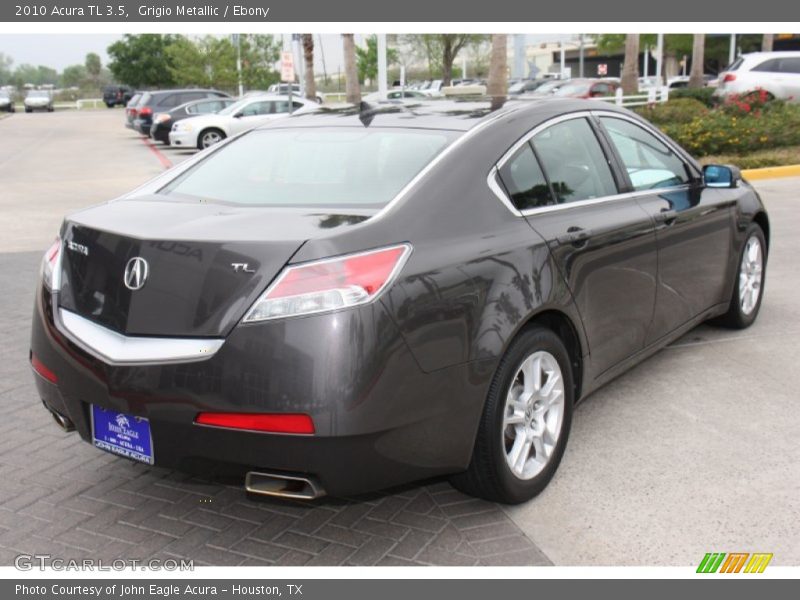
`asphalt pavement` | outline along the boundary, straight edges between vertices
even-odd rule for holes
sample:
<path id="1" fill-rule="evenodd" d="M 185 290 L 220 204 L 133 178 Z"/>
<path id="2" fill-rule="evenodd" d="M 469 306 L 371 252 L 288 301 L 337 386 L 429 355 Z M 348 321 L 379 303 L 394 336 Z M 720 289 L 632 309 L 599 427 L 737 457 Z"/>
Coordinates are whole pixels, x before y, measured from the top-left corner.
<path id="1" fill-rule="evenodd" d="M 758 322 L 746 331 L 734 332 L 703 325 L 594 394 L 576 410 L 569 447 L 558 473 L 544 493 L 524 506 L 506 507 L 465 497 L 441 479 L 356 498 L 328 498 L 312 504 L 274 500 L 251 502 L 237 485 L 194 479 L 180 473 L 143 467 L 101 452 L 59 430 L 38 401 L 27 362 L 31 306 L 40 258 L 67 212 L 121 195 L 163 170 L 163 157 L 174 163 L 187 158 L 188 152 L 162 148 L 162 158 L 124 126 L 122 109 L 103 111 L 16 114 L 0 122 L 0 206 L 5 233 L 0 238 L 0 397 L 5 413 L 0 429 L 0 564 L 10 564 L 16 554 L 37 552 L 68 557 L 194 558 L 197 564 L 368 564 L 696 565 L 706 552 L 773 552 L 775 565 L 800 565 L 800 413 L 797 409 L 800 384 L 800 274 L 795 257 L 800 254 L 800 179 L 764 180 L 757 184 L 771 214 L 772 238 L 765 296 Z"/>

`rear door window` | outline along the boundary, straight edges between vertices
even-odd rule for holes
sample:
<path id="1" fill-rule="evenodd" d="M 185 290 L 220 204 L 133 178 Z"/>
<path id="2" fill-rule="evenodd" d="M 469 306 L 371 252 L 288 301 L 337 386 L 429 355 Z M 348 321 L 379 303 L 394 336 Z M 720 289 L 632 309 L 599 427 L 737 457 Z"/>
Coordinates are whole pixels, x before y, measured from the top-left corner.
<path id="1" fill-rule="evenodd" d="M 795 74 L 800 74 L 800 57 L 787 57 L 782 59 L 780 68 L 782 73 Z"/>
<path id="2" fill-rule="evenodd" d="M 590 124 L 585 118 L 574 118 L 553 125 L 532 137 L 532 144 L 556 195 L 557 203 L 566 203 L 603 197 L 616 194 L 618 190 L 606 157 Z"/>

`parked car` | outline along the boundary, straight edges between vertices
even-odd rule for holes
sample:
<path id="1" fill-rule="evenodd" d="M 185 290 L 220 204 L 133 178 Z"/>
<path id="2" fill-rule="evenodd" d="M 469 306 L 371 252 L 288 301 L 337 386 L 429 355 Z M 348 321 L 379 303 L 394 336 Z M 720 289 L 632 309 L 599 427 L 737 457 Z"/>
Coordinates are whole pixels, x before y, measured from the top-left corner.
<path id="1" fill-rule="evenodd" d="M 149 136 L 152 122 L 153 115 L 158 112 L 165 112 L 179 105 L 195 100 L 206 99 L 229 98 L 228 94 L 216 90 L 200 89 L 185 89 L 181 90 L 168 90 L 144 92 L 136 106 L 136 113 L 133 119 L 133 129 L 144 135 Z"/>
<path id="2" fill-rule="evenodd" d="M 580 98 L 584 99 L 604 97 L 614 95 L 620 84 L 614 80 L 602 79 L 571 79 L 552 93 L 554 96 L 561 97 Z"/>
<path id="3" fill-rule="evenodd" d="M 137 112 L 138 105 L 141 99 L 143 94 L 140 92 L 136 92 L 127 103 L 125 109 L 126 116 L 125 125 L 128 128 L 133 129 L 134 127 L 133 122 L 136 116 Z"/>
<path id="4" fill-rule="evenodd" d="M 545 96 L 554 94 L 558 89 L 570 81 L 569 79 L 548 79 L 547 81 L 531 92 L 527 92 L 520 95 L 530 94 L 536 96 Z"/>
<path id="5" fill-rule="evenodd" d="M 109 109 L 119 105 L 122 106 L 126 106 L 135 93 L 133 89 L 126 85 L 110 85 L 103 88 L 103 100 Z"/>
<path id="6" fill-rule="evenodd" d="M 267 93 L 279 95 L 288 95 L 290 84 L 286 83 L 277 83 L 269 86 L 267 90 Z M 291 86 L 291 90 L 293 95 L 300 95 L 301 91 L 300 85 L 294 82 Z"/>
<path id="7" fill-rule="evenodd" d="M 551 81 L 546 79 L 529 79 L 525 80 L 521 80 L 508 86 L 508 95 L 518 95 L 533 92 L 543 85 Z"/>
<path id="8" fill-rule="evenodd" d="M 701 166 L 684 150 L 636 114 L 615 106 L 565 98 L 498 104 L 439 101 L 407 109 L 401 104 L 363 113 L 353 106 L 305 114 L 250 131 L 195 156 L 128 195 L 69 215 L 44 259 L 34 305 L 30 356 L 38 393 L 61 427 L 96 447 L 151 466 L 243 474 L 248 492 L 296 498 L 352 494 L 446 474 L 460 490 L 495 501 L 522 503 L 541 491 L 554 475 L 566 447 L 575 403 L 710 317 L 739 329 L 754 323 L 762 300 L 770 230 L 768 217 L 756 191 L 730 165 Z"/>
<path id="9" fill-rule="evenodd" d="M 49 90 L 29 90 L 23 102 L 26 114 L 37 110 L 51 112 L 54 110 L 52 96 Z"/>
<path id="10" fill-rule="evenodd" d="M 272 120 L 288 116 L 290 111 L 289 102 L 286 96 L 270 94 L 244 98 L 215 114 L 203 115 L 185 119 L 174 124 L 169 136 L 170 144 L 175 146 L 205 149 L 221 141 L 230 136 L 256 127 Z M 319 108 L 318 103 L 299 97 L 292 100 L 293 113 L 307 112 Z"/>
<path id="11" fill-rule="evenodd" d="M 13 98 L 10 93 L 4 91 L 0 91 L 0 111 L 11 112 L 15 112 L 15 106 Z"/>
<path id="12" fill-rule="evenodd" d="M 733 95 L 743 96 L 763 89 L 772 98 L 800 102 L 800 51 L 781 51 L 779 52 L 757 52 L 743 55 L 736 60 L 725 72 L 720 74 L 719 83 L 714 93 L 717 98 L 724 98 Z"/>
<path id="13" fill-rule="evenodd" d="M 184 119 L 201 115 L 217 113 L 237 101 L 232 98 L 217 98 L 213 99 L 196 100 L 179 106 L 163 113 L 158 113 L 154 116 L 150 131 L 150 137 L 155 140 L 160 141 L 168 145 L 170 144 L 169 135 L 174 124 Z"/>
<path id="14" fill-rule="evenodd" d="M 386 95 L 386 100 L 424 100 L 429 99 L 427 95 L 416 90 L 404 89 L 406 90 L 389 90 Z M 363 97 L 363 100 L 369 102 L 375 102 L 380 100 L 380 94 L 377 92 L 373 92 Z"/>

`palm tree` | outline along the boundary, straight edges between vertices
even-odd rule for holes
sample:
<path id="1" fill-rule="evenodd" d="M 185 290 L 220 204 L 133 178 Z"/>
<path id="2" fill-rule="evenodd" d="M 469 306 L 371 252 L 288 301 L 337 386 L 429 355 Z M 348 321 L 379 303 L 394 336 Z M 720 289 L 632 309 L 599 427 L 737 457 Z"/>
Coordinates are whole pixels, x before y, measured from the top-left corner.
<path id="1" fill-rule="evenodd" d="M 316 100 L 316 85 L 314 71 L 314 47 L 313 34 L 302 34 L 302 41 L 305 65 L 304 74 L 305 90 L 306 98 L 312 100 Z"/>
<path id="2" fill-rule="evenodd" d="M 770 52 L 773 50 L 774 34 L 763 34 L 761 50 L 764 52 Z"/>
<path id="3" fill-rule="evenodd" d="M 629 95 L 634 95 L 638 93 L 638 77 L 639 72 L 638 68 L 639 54 L 639 34 L 626 34 L 624 60 L 621 79 L 621 83 L 624 94 Z"/>
<path id="4" fill-rule="evenodd" d="M 502 98 L 506 96 L 507 90 L 507 34 L 493 34 L 491 38 L 491 50 L 487 91 L 488 95 L 494 98 Z"/>
<path id="5" fill-rule="evenodd" d="M 342 34 L 343 42 L 345 77 L 346 102 L 355 104 L 360 103 L 361 99 L 360 85 L 359 83 L 355 49 L 354 34 Z"/>
<path id="6" fill-rule="evenodd" d="M 688 83 L 688 87 L 693 88 L 701 88 L 705 86 L 704 76 L 704 58 L 705 34 L 694 34 L 693 40 L 692 59 L 690 78 Z"/>

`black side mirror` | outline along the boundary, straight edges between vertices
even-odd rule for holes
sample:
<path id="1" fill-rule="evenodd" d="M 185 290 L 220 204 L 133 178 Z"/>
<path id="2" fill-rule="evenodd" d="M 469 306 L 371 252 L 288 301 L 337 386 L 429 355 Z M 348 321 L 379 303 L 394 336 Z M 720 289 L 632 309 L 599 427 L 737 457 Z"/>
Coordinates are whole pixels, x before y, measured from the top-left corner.
<path id="1" fill-rule="evenodd" d="M 243 115 L 243 113 L 242 112 L 238 112 L 234 114 L 233 117 L 239 119 L 237 118 L 241 118 Z"/>
<path id="2" fill-rule="evenodd" d="M 742 179 L 741 173 L 738 167 L 731 165 L 707 165 L 703 167 L 704 182 L 707 187 L 726 188 L 736 188 Z"/>

